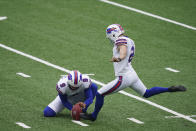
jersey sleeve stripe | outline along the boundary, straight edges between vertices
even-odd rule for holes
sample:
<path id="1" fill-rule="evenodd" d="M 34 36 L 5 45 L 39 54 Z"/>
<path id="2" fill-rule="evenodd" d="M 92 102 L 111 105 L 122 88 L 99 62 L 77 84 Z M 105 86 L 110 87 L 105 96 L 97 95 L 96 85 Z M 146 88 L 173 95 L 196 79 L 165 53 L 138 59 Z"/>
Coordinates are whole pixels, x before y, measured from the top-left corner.
<path id="1" fill-rule="evenodd" d="M 116 46 L 122 46 L 120 45 L 128 46 L 125 44 L 119 44 Z"/>
<path id="2" fill-rule="evenodd" d="M 118 46 L 121 45 L 126 45 L 128 43 L 126 42 L 119 42 L 115 44 Z"/>
<path id="3" fill-rule="evenodd" d="M 120 39 L 116 40 L 116 42 L 123 41 L 128 41 L 125 39 Z"/>

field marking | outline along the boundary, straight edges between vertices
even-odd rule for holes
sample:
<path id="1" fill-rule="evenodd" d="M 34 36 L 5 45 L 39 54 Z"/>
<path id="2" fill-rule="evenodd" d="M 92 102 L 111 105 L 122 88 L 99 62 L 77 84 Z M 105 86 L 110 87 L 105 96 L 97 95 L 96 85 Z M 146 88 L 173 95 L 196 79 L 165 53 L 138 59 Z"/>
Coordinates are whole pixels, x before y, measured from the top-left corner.
<path id="1" fill-rule="evenodd" d="M 146 103 L 153 106 L 163 110 L 172 114 L 176 114 L 175 115 L 190 121 L 194 123 L 196 123 L 196 120 L 191 118 L 188 116 L 186 116 L 182 114 L 167 108 L 163 106 L 157 104 L 150 101 L 137 96 L 133 95 L 122 90 L 121 92 L 120 90 L 120 93 L 125 95 L 129 96 L 138 100 Z"/>
<path id="2" fill-rule="evenodd" d="M 72 122 L 78 124 L 82 126 L 89 126 L 89 125 L 84 123 L 80 121 L 72 120 Z"/>
<path id="3" fill-rule="evenodd" d="M 126 118 L 136 123 L 140 124 L 144 124 L 145 123 L 141 121 L 134 118 Z"/>
<path id="4" fill-rule="evenodd" d="M 190 26 L 176 21 L 169 19 L 156 15 L 143 11 L 138 9 L 134 8 L 124 5 L 114 2 L 107 0 L 99 0 L 102 2 L 110 4 L 116 6 L 130 10 L 138 13 L 146 15 L 151 17 L 165 21 L 171 23 L 184 27 L 189 29 L 196 30 L 196 27 Z"/>
<path id="5" fill-rule="evenodd" d="M 166 116 L 164 117 L 169 119 L 172 118 L 182 118 L 179 116 Z M 196 115 L 190 115 L 187 117 L 196 117 Z"/>
<path id="6" fill-rule="evenodd" d="M 96 74 L 90 73 L 88 74 L 83 74 L 89 76 L 94 76 Z"/>
<path id="7" fill-rule="evenodd" d="M 132 98 L 134 98 L 138 100 L 146 103 L 153 106 L 165 111 L 175 115 L 178 116 L 179 116 L 185 119 L 194 123 L 196 123 L 196 120 L 182 114 L 174 111 L 172 110 L 157 104 L 150 101 L 137 96 L 133 95 L 122 90 L 118 92 L 124 95 L 128 96 Z M 68 73 L 71 71 L 64 68 L 53 64 L 39 58 L 37 58 L 33 56 L 22 52 L 7 46 L 0 43 L 0 47 L 1 47 L 8 50 L 18 54 L 26 57 L 36 61 L 42 63 L 46 65 L 57 69 Z M 105 84 L 100 82 L 93 79 L 91 79 L 91 81 L 99 85 L 104 86 Z"/>
<path id="8" fill-rule="evenodd" d="M 33 56 L 22 52 L 15 49 L 9 47 L 0 43 L 0 47 L 1 47 L 8 50 L 18 54 L 24 56 L 33 60 L 41 63 L 46 65 L 57 69 L 68 73 L 71 71 L 64 68 L 53 64 L 46 61 Z"/>
<path id="9" fill-rule="evenodd" d="M 81 73 L 84 75 L 90 76 L 94 76 L 96 74 L 85 74 Z M 66 75 L 61 75 L 59 76 L 64 77 Z"/>
<path id="10" fill-rule="evenodd" d="M 20 72 L 18 73 L 16 73 L 16 74 L 26 78 L 32 77 L 31 76 Z"/>
<path id="11" fill-rule="evenodd" d="M 16 124 L 24 128 L 28 128 L 27 129 L 32 127 L 28 126 L 25 124 L 21 122 L 16 122 Z"/>
<path id="12" fill-rule="evenodd" d="M 8 18 L 5 16 L 1 17 L 0 16 L 0 21 L 6 20 Z"/>
<path id="13" fill-rule="evenodd" d="M 179 70 L 173 69 L 169 67 L 168 67 L 164 69 L 166 69 L 166 70 L 177 73 L 177 72 L 181 72 Z"/>

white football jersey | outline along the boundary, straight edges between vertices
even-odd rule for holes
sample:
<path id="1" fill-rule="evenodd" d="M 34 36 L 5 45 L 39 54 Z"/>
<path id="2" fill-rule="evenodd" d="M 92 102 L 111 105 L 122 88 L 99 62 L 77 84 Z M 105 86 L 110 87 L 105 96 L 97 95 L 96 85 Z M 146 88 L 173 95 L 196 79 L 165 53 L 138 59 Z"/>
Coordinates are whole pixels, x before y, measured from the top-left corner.
<path id="1" fill-rule="evenodd" d="M 127 53 L 126 58 L 119 62 L 113 62 L 114 69 L 115 73 L 115 76 L 120 76 L 124 75 L 128 72 L 131 72 L 133 69 L 131 63 L 133 57 L 135 53 L 135 46 L 134 41 L 127 37 L 123 36 L 121 37 L 120 37 L 115 41 L 113 49 L 113 57 L 119 58 L 120 54 L 119 49 L 118 51 L 118 46 L 123 45 L 125 45 L 127 48 Z"/>
<path id="2" fill-rule="evenodd" d="M 91 83 L 91 81 L 89 77 L 90 76 L 84 75 L 82 75 L 82 82 L 81 86 L 77 89 L 74 90 L 69 88 L 68 84 L 67 83 L 68 78 L 66 75 L 62 77 L 58 82 L 56 86 L 57 91 L 64 95 L 64 94 L 68 96 L 67 97 L 73 96 L 81 93 L 84 93 L 84 90 L 90 87 Z"/>

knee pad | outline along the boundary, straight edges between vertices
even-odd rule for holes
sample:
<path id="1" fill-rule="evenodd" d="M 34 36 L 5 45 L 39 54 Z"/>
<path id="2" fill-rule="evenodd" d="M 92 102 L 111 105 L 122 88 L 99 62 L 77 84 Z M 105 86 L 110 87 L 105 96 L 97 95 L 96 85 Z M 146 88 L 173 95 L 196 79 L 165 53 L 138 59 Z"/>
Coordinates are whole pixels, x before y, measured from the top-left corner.
<path id="1" fill-rule="evenodd" d="M 48 106 L 44 109 L 44 111 L 43 112 L 45 117 L 52 117 L 56 116 L 56 112 L 53 110 Z"/>

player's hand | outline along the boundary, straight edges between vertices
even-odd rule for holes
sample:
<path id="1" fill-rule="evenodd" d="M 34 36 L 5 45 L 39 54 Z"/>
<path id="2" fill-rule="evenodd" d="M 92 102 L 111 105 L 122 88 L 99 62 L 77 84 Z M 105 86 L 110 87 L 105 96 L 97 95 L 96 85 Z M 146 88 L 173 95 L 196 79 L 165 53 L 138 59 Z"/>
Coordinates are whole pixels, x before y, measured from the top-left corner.
<path id="1" fill-rule="evenodd" d="M 82 109 L 86 108 L 86 104 L 82 102 L 77 103 L 79 104 L 79 105 Z"/>
<path id="2" fill-rule="evenodd" d="M 111 57 L 113 58 L 109 61 L 112 62 L 120 62 L 122 60 L 120 59 L 115 57 Z"/>

